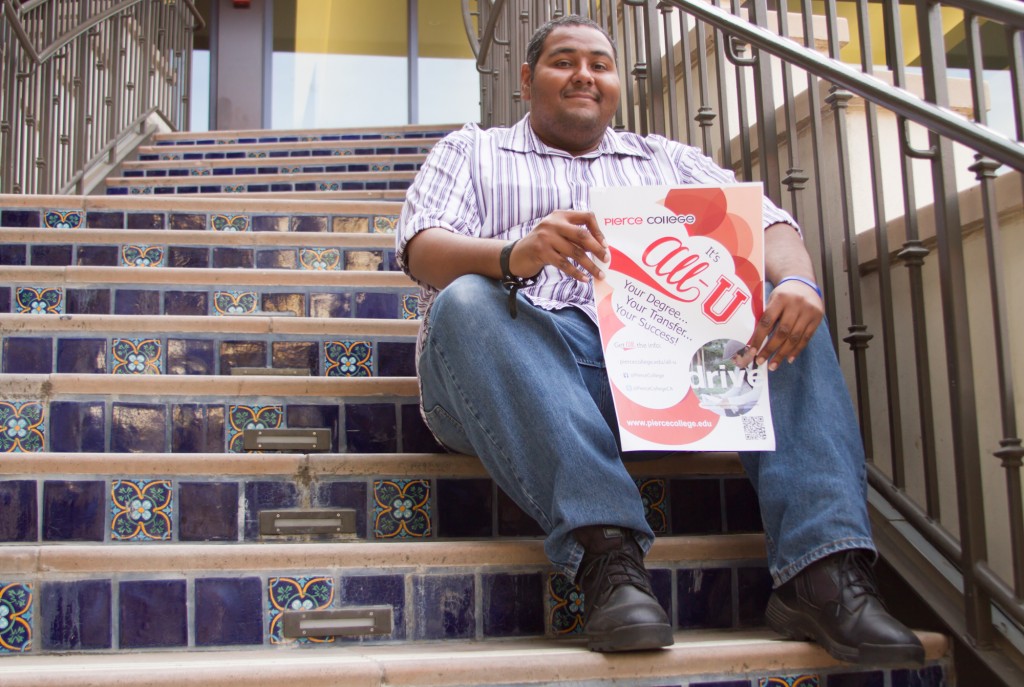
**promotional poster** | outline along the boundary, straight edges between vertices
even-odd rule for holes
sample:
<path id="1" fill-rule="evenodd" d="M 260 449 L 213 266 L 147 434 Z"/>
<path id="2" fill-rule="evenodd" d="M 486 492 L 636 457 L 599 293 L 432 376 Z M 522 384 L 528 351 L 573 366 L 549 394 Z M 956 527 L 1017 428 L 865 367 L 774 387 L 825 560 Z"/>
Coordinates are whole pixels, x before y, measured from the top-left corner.
<path id="1" fill-rule="evenodd" d="M 764 246 L 762 224 L 762 186 L 758 182 L 723 186 L 645 187 L 602 187 L 593 189 L 590 205 L 609 244 L 610 262 L 604 266 L 606 279 L 594 281 L 600 331 L 624 450 L 773 450 L 775 441 L 770 412 L 767 370 L 755 365 L 745 347 L 764 308 Z"/>

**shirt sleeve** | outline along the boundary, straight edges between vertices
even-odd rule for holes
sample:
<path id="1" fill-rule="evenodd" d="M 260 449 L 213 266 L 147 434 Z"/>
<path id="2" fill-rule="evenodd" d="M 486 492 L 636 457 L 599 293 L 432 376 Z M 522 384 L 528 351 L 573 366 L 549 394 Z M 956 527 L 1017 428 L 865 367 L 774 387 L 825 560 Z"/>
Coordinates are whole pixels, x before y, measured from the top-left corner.
<path id="1" fill-rule="evenodd" d="M 421 231 L 431 228 L 439 228 L 467 236 L 479 236 L 481 224 L 471 171 L 473 138 L 473 132 L 464 129 L 447 136 L 434 146 L 407 192 L 401 213 L 396 238 L 396 251 L 398 264 L 405 273 L 409 274 L 406 252 L 409 241 Z"/>
<path id="2" fill-rule="evenodd" d="M 721 185 L 736 183 L 736 178 L 734 173 L 719 166 L 698 148 L 681 144 L 672 145 L 669 140 L 669 149 L 671 158 L 680 174 L 684 183 Z M 762 196 L 763 209 L 762 213 L 764 230 L 773 224 L 782 223 L 789 224 L 802 235 L 799 225 L 789 213 L 775 205 L 767 196 Z"/>

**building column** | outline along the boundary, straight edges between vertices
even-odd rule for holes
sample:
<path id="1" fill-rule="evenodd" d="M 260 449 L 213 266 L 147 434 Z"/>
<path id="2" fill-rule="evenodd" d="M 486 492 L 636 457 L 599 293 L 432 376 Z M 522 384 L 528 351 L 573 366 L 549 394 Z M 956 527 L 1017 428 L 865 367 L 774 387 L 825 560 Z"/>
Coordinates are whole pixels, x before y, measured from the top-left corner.
<path id="1" fill-rule="evenodd" d="M 270 92 L 272 41 L 272 0 L 251 0 L 247 9 L 234 8 L 233 0 L 215 0 L 211 27 L 211 129 L 218 130 L 253 129 L 270 128 Z"/>

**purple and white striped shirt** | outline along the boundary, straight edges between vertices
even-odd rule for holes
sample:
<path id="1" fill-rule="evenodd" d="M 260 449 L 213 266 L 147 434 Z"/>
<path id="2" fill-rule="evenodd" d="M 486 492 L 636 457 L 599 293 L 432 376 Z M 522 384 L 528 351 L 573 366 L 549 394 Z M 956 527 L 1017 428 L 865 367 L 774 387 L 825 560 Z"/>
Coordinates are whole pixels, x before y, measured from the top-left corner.
<path id="1" fill-rule="evenodd" d="M 472 123 L 440 140 L 433 148 L 405 198 L 396 239 L 399 264 L 408 274 L 405 252 L 408 242 L 420 231 L 435 227 L 472 237 L 518 239 L 529 233 L 544 217 L 557 210 L 590 210 L 590 187 L 597 186 L 727 184 L 736 182 L 734 174 L 719 167 L 699 149 L 655 135 L 644 136 L 608 129 L 597 149 L 577 157 L 545 145 L 532 130 L 528 115 L 510 128 L 483 129 Z M 536 305 L 549 310 L 577 306 L 597 322 L 592 286 L 569 277 L 553 266 L 546 266 L 535 285 L 521 291 Z M 791 216 L 764 197 L 763 206 L 764 227 L 780 222 L 798 226 Z M 424 317 L 421 338 L 428 328 L 429 308 L 439 291 L 421 282 L 419 313 Z"/>

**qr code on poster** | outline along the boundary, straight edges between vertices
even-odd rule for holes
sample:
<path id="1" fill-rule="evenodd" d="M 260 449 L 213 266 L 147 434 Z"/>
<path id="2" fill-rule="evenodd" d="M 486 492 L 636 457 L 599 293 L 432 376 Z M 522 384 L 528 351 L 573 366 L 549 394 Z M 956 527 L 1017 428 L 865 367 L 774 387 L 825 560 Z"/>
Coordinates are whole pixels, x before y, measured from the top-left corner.
<path id="1" fill-rule="evenodd" d="M 745 440 L 764 440 L 766 437 L 765 425 L 763 416 L 751 416 L 747 415 L 742 417 L 742 423 Z"/>

